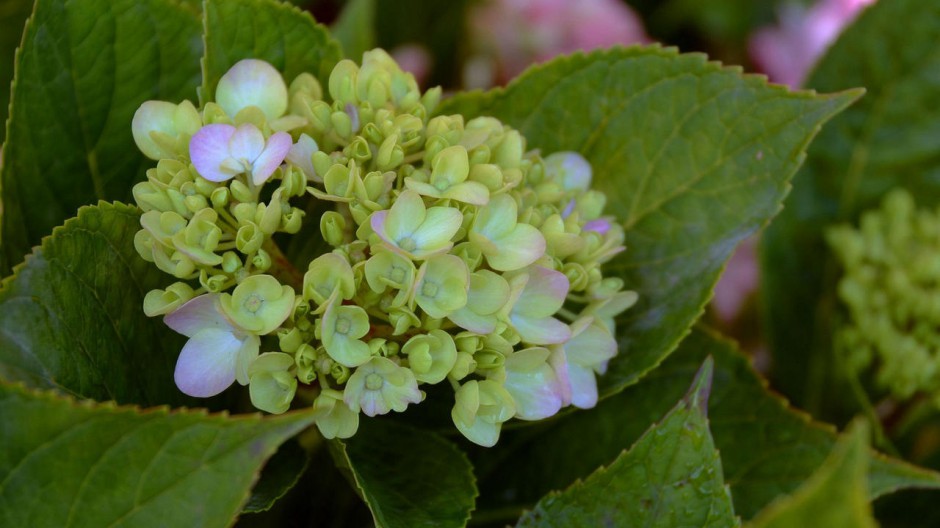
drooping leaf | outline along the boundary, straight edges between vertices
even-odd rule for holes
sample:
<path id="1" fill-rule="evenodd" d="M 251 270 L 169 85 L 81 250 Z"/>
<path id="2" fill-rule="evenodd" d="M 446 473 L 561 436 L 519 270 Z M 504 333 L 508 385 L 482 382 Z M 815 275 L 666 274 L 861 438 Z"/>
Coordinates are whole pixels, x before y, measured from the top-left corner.
<path id="1" fill-rule="evenodd" d="M 35 393 L 20 387 L 0 384 L 0 442 L 4 447 L 0 454 L 0 525 L 42 528 L 123 526 L 138 527 L 179 526 L 226 527 L 238 513 L 260 468 L 280 443 L 314 422 L 310 412 L 289 413 L 278 417 L 209 415 L 203 411 L 170 412 L 165 408 L 143 410 L 106 404 L 82 403 L 45 393 Z"/>
<path id="2" fill-rule="evenodd" d="M 464 527 L 473 507 L 477 493 L 471 466 L 465 455 L 454 445 L 433 433 L 381 420 L 363 419 L 355 436 L 347 441 L 331 441 L 330 448 L 338 465 L 346 470 L 350 479 L 372 512 L 377 528 Z"/>
<path id="3" fill-rule="evenodd" d="M 314 21 L 311 15 L 294 6 L 274 0 L 207 0 L 205 6 L 205 55 L 203 61 L 203 79 L 201 99 L 209 101 L 221 76 L 240 59 L 253 58 L 265 60 L 283 74 L 285 81 L 289 84 L 299 73 L 308 72 L 316 76 L 325 90 L 333 66 L 343 57 L 339 45 L 330 35 L 327 29 Z"/>
<path id="4" fill-rule="evenodd" d="M 249 513 L 255 513 L 269 510 L 274 504 L 296 485 L 301 476 L 307 468 L 310 460 L 310 454 L 306 451 L 295 441 L 288 441 L 280 446 L 277 451 L 265 465 L 258 481 L 251 491 L 251 495 L 244 507 L 243 511 Z"/>
<path id="5" fill-rule="evenodd" d="M 375 21 L 376 13 L 376 0 L 350 0 L 344 7 L 339 17 L 332 27 L 333 35 L 341 45 L 344 56 L 358 62 L 360 61 L 363 53 L 375 47 L 376 43 Z"/>
<path id="6" fill-rule="evenodd" d="M 636 381 L 670 354 L 700 314 L 724 265 L 737 243 L 756 231 L 776 213 L 808 145 L 822 123 L 846 107 L 860 93 L 855 91 L 823 96 L 807 92 L 794 93 L 754 76 L 741 76 L 740 70 L 709 63 L 699 54 L 678 55 L 675 50 L 652 47 L 635 47 L 562 58 L 528 71 L 503 90 L 457 96 L 443 104 L 439 114 L 458 113 L 468 116 L 493 115 L 520 129 L 532 148 L 540 148 L 544 154 L 565 150 L 577 150 L 593 164 L 594 187 L 608 193 L 607 211 L 624 222 L 627 251 L 605 268 L 610 274 L 623 278 L 627 288 L 639 291 L 640 301 L 621 318 L 618 328 L 621 352 L 602 381 L 603 391 L 609 395 Z"/>
<path id="7" fill-rule="evenodd" d="M 693 526 L 710 527 L 738 526 L 739 522 L 734 515 L 730 494 L 723 481 L 721 459 L 710 434 L 707 415 L 708 399 L 712 379 L 713 361 L 709 358 L 704 362 L 686 396 L 657 424 L 648 429 L 627 452 L 622 454 L 608 467 L 599 469 L 582 482 L 578 482 L 563 492 L 551 492 L 519 520 L 518 527 L 634 526 L 655 527 Z"/>
<path id="8" fill-rule="evenodd" d="M 601 402 L 595 409 L 573 413 L 549 424 L 504 432 L 499 449 L 480 453 L 474 460 L 482 494 L 478 514 L 482 517 L 506 511 L 505 519 L 529 506 L 549 490 L 564 487 L 576 479 L 585 477 L 601 465 L 608 464 L 639 437 L 647 426 L 668 410 L 669 403 L 680 397 L 702 361 L 710 355 L 716 361 L 709 408 L 710 429 L 716 445 L 721 453 L 726 483 L 731 487 L 736 512 L 747 520 L 777 497 L 790 493 L 815 472 L 835 444 L 835 430 L 830 426 L 811 421 L 808 415 L 791 408 L 785 400 L 767 390 L 766 385 L 734 345 L 708 330 L 696 328 L 667 360 L 637 385 Z M 872 452 L 869 479 L 872 499 L 903 488 L 940 488 L 940 475 Z"/>
<path id="9" fill-rule="evenodd" d="M 142 178 L 144 168 L 151 165 L 136 148 L 131 132 L 131 120 L 140 103 L 149 99 L 176 101 L 187 99 L 195 101 L 201 51 L 198 20 L 189 9 L 164 0 L 80 0 L 72 1 L 38 0 L 25 32 L 23 44 L 17 56 L 17 78 L 13 84 L 11 109 L 0 177 L 3 216 L 0 228 L 0 275 L 6 275 L 42 237 L 74 215 L 78 207 L 101 200 L 129 199 L 133 183 Z"/>
<path id="10" fill-rule="evenodd" d="M 836 417 L 844 419 L 846 411 L 838 408 L 848 392 L 839 380 L 831 345 L 832 316 L 837 305 L 833 291 L 839 275 L 822 236 L 825 228 L 836 223 L 856 221 L 861 212 L 876 205 L 887 190 L 899 185 L 908 188 L 921 206 L 935 206 L 940 198 L 940 157 L 936 139 L 940 133 L 940 79 L 934 74 L 940 67 L 940 1 L 901 0 L 878 3 L 865 11 L 832 47 L 806 85 L 822 90 L 837 90 L 852 86 L 865 86 L 869 93 L 856 105 L 828 125 L 808 153 L 807 162 L 794 181 L 795 188 L 780 218 L 768 229 L 762 247 L 764 305 L 771 351 L 775 359 L 773 380 L 794 402 L 814 412 L 842 413 Z"/>
<path id="11" fill-rule="evenodd" d="M 133 243 L 134 234 L 139 230 L 139 212 L 135 207 L 101 202 L 98 206 L 80 208 L 78 216 L 56 230 L 0 287 L 0 378 L 23 382 L 33 387 L 53 388 L 82 397 L 102 401 L 111 400 L 148 406 L 162 404 L 179 405 L 194 402 L 181 394 L 173 382 L 174 364 L 185 339 L 167 328 L 160 318 L 148 319 L 142 311 L 143 298 L 148 290 L 169 284 L 171 278 L 138 256 Z"/>
<path id="12" fill-rule="evenodd" d="M 841 438 L 819 470 L 792 494 L 777 500 L 764 510 L 749 524 L 748 528 L 794 528 L 806 526 L 825 526 L 829 528 L 872 528 L 876 526 L 868 496 L 867 473 L 870 460 L 866 453 L 869 447 L 868 427 L 860 420 Z"/>

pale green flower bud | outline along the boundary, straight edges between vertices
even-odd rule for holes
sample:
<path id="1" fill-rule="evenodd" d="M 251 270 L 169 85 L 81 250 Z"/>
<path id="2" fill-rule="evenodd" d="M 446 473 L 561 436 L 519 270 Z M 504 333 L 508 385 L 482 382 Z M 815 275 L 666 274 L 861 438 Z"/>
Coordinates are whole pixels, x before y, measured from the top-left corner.
<path id="1" fill-rule="evenodd" d="M 333 69 L 329 78 L 328 89 L 332 99 L 343 104 L 350 103 L 357 104 L 356 92 L 357 78 L 359 72 L 359 68 L 352 60 L 341 60 Z"/>
<path id="2" fill-rule="evenodd" d="M 402 306 L 408 299 L 415 281 L 416 270 L 412 261 L 392 251 L 378 251 L 364 265 L 365 278 L 370 288 L 377 293 L 383 293 L 389 288 L 399 290 L 391 306 Z"/>
<path id="3" fill-rule="evenodd" d="M 543 163 L 546 178 L 560 184 L 565 190 L 588 191 L 592 180 L 592 170 L 588 161 L 577 152 L 555 152 L 544 158 Z"/>
<path id="4" fill-rule="evenodd" d="M 178 278 L 183 279 L 188 278 L 195 270 L 195 263 L 187 256 L 179 251 L 171 250 L 154 241 L 153 248 L 153 256 L 154 262 L 159 269 Z"/>
<path id="5" fill-rule="evenodd" d="M 498 165 L 505 168 L 519 168 L 525 148 L 525 140 L 517 130 L 509 130 L 505 135 L 501 142 L 492 151 L 493 161 Z"/>
<path id="6" fill-rule="evenodd" d="M 303 170 L 295 166 L 290 166 L 284 173 L 281 184 L 281 188 L 283 195 L 286 199 L 297 196 L 303 196 L 306 192 L 306 188 L 307 178 Z M 312 165 L 308 160 L 309 165 L 312 172 Z"/>
<path id="7" fill-rule="evenodd" d="M 389 310 L 389 319 L 394 328 L 393 335 L 402 335 L 412 328 L 419 327 L 421 322 L 415 313 L 405 307 L 394 307 Z"/>
<path id="8" fill-rule="evenodd" d="M 188 100 L 178 105 L 161 101 L 146 101 L 137 110 L 132 121 L 132 131 L 135 142 L 143 154 L 149 158 L 156 160 L 167 158 L 174 158 L 187 151 L 186 145 L 189 139 L 202 125 L 202 121 L 196 109 Z"/>
<path id="9" fill-rule="evenodd" d="M 226 293 L 221 294 L 219 301 L 220 306 L 224 314 L 232 321 L 246 331 L 260 335 L 269 334 L 282 324 L 291 313 L 294 303 L 294 290 L 288 286 L 282 286 L 275 278 L 268 275 L 254 275 L 243 280 L 233 291 L 231 295 Z"/>
<path id="10" fill-rule="evenodd" d="M 271 267 L 272 263 L 271 258 L 267 251 L 263 249 L 258 249 L 258 250 L 251 260 L 254 267 L 256 269 L 263 272 L 267 270 Z"/>
<path id="11" fill-rule="evenodd" d="M 300 382 L 307 384 L 312 383 L 316 378 L 316 373 L 315 362 L 317 355 L 316 350 L 310 344 L 300 344 L 294 353 L 294 359 L 297 366 L 297 377 Z"/>
<path id="12" fill-rule="evenodd" d="M 413 372 L 384 357 L 374 357 L 366 363 L 358 367 L 347 382 L 344 392 L 344 401 L 355 412 L 361 411 L 368 416 L 373 416 L 385 414 L 392 410 L 402 413 L 409 404 L 419 403 L 423 398 Z"/>
<path id="13" fill-rule="evenodd" d="M 142 259 L 148 262 L 154 262 L 153 251 L 153 246 L 155 243 L 159 244 L 147 230 L 140 230 L 135 234 L 134 241 L 135 250 L 136 250 Z"/>
<path id="14" fill-rule="evenodd" d="M 174 246 L 197 263 L 210 266 L 215 266 L 222 263 L 222 257 L 213 252 L 218 245 L 221 235 L 221 229 L 217 226 L 218 215 L 214 209 L 202 209 L 193 216 L 186 227 L 175 234 L 172 238 Z"/>
<path id="15" fill-rule="evenodd" d="M 452 379 L 456 381 L 460 381 L 470 374 L 474 372 L 477 366 L 472 354 L 462 351 L 458 352 L 458 353 L 453 367 L 448 375 Z"/>
<path id="16" fill-rule="evenodd" d="M 352 136 L 355 126 L 352 118 L 346 111 L 333 111 L 330 116 L 330 124 L 339 136 L 343 138 L 349 138 Z"/>
<path id="17" fill-rule="evenodd" d="M 264 241 L 264 233 L 252 222 L 247 222 L 239 228 L 236 234 L 236 248 L 242 253 L 247 255 L 255 252 L 259 250 Z"/>
<path id="18" fill-rule="evenodd" d="M 418 382 L 434 384 L 441 382 L 455 366 L 457 359 L 457 351 L 452 336 L 443 330 L 432 330 L 427 334 L 412 336 L 402 348 L 402 353 L 408 357 L 409 366 Z"/>
<path id="19" fill-rule="evenodd" d="M 394 170 L 404 161 L 404 151 L 398 143 L 398 136 L 394 135 L 386 138 L 382 141 L 376 157 L 376 165 L 379 170 L 384 171 Z"/>
<path id="20" fill-rule="evenodd" d="M 231 274 L 242 268 L 243 264 L 241 260 L 234 251 L 225 251 L 222 256 L 222 269 L 227 273 Z"/>
<path id="21" fill-rule="evenodd" d="M 501 425 L 515 415 L 516 410 L 511 394 L 497 382 L 490 380 L 479 381 L 473 380 L 462 385 L 455 395 L 456 402 L 452 412 L 452 418 L 456 426 L 464 436 L 474 443 L 486 447 L 492 447 L 498 441 Z"/>
<path id="22" fill-rule="evenodd" d="M 346 239 L 346 222 L 342 215 L 335 211 L 328 211 L 321 216 L 320 225 L 320 231 L 325 241 L 333 247 L 337 247 L 345 243 Z"/>
<path id="23" fill-rule="evenodd" d="M 282 215 L 280 223 L 282 231 L 289 234 L 295 234 L 299 232 L 302 226 L 303 220 L 306 213 L 298 208 L 292 207 L 288 213 Z"/>
<path id="24" fill-rule="evenodd" d="M 321 100 L 323 95 L 322 88 L 316 77 L 309 73 L 304 72 L 298 75 L 290 84 L 289 91 L 289 95 L 292 99 L 297 94 L 302 93 L 314 100 Z"/>
<path id="25" fill-rule="evenodd" d="M 258 355 L 248 368 L 249 384 L 249 390 L 252 404 L 259 409 L 274 414 L 280 414 L 288 410 L 297 388 L 297 378 L 288 371 L 294 366 L 294 360 L 290 355 L 278 352 L 269 352 Z"/>
<path id="26" fill-rule="evenodd" d="M 304 343 L 304 336 L 302 331 L 295 327 L 295 328 L 279 330 L 277 334 L 279 347 L 283 352 L 289 353 L 293 353 L 299 349 Z"/>
<path id="27" fill-rule="evenodd" d="M 199 275 L 199 283 L 210 293 L 219 293 L 229 284 L 229 277 L 223 274 L 211 274 L 205 269 L 201 269 Z"/>
<path id="28" fill-rule="evenodd" d="M 254 197 L 247 185 L 238 180 L 232 180 L 229 185 L 232 197 L 236 200 L 243 203 L 254 202 Z"/>
<path id="29" fill-rule="evenodd" d="M 166 290 L 155 289 L 147 293 L 144 300 L 143 307 L 145 314 L 149 317 L 164 315 L 173 311 L 194 297 L 194 292 L 190 286 L 182 282 L 177 282 L 168 286 Z"/>
<path id="30" fill-rule="evenodd" d="M 214 208 L 223 208 L 227 206 L 229 202 L 230 194 L 228 187 L 218 187 L 212 191 L 210 199 Z"/>
<path id="31" fill-rule="evenodd" d="M 325 439 L 341 438 L 340 439 L 348 438 L 354 435 L 358 428 L 359 422 L 359 413 L 353 411 L 343 401 L 343 394 L 337 391 L 327 389 L 322 391 L 313 404 L 313 412 L 317 415 L 316 425 Z"/>
<path id="32" fill-rule="evenodd" d="M 315 302 L 322 307 L 335 295 L 341 300 L 351 299 L 355 293 L 355 285 L 353 272 L 348 260 L 335 253 L 328 253 L 317 258 L 310 263 L 304 277 L 304 298 Z"/>

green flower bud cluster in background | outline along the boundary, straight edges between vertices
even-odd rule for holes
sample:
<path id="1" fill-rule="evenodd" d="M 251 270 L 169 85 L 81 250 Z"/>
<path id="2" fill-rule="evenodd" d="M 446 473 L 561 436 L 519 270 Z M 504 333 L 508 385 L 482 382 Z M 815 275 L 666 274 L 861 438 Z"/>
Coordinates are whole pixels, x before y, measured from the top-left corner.
<path id="1" fill-rule="evenodd" d="M 830 228 L 826 239 L 846 272 L 838 284 L 838 295 L 847 311 L 845 325 L 836 332 L 836 345 L 846 359 L 850 368 L 859 373 L 873 372 L 875 384 L 899 400 L 907 399 L 918 393 L 927 393 L 940 405 L 940 210 L 917 209 L 913 198 L 906 190 L 895 190 L 888 194 L 879 208 L 863 214 L 858 228 L 846 225 Z"/>
<path id="2" fill-rule="evenodd" d="M 484 446 L 496 444 L 502 424 L 512 418 L 535 421 L 555 414 L 564 406 L 592 407 L 598 401 L 596 378 L 616 354 L 614 318 L 638 298 L 618 278 L 604 277 L 600 266 L 624 249 L 622 226 L 604 213 L 605 194 L 590 189 L 592 170 L 579 154 L 530 152 L 519 132 L 490 117 L 431 116 L 441 94 L 438 88 L 422 94 L 412 75 L 404 72 L 383 50 L 366 51 L 360 66 L 346 59 L 335 66 L 325 90 L 311 74 L 301 74 L 287 85 L 272 65 L 251 58 L 238 63 L 221 78 L 213 101 L 198 109 L 191 104 L 148 101 L 141 106 L 133 122 L 134 138 L 144 154 L 158 162 L 133 194 L 143 213 L 135 244 L 141 256 L 180 281 L 146 296 L 143 310 L 188 337 L 176 368 L 176 384 L 187 394 L 202 397 L 217 394 L 236 381 L 248 387 L 254 406 L 274 414 L 288 410 L 298 393 L 318 411 L 318 428 L 327 438 L 352 436 L 360 417 L 402 411 L 425 398 L 421 385 L 448 383 L 454 390 L 453 423 L 468 439 Z M 322 238 L 332 249 L 296 272 L 273 241 L 276 233 L 297 234 L 307 222 L 317 222 Z M 330 204 L 320 219 L 304 217 L 310 199 Z"/>

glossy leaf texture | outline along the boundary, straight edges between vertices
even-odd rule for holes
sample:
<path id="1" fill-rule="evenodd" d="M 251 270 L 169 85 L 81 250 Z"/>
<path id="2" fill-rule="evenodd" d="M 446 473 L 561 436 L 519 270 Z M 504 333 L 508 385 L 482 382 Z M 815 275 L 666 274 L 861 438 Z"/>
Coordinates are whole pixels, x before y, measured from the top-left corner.
<path id="1" fill-rule="evenodd" d="M 805 526 L 825 526 L 829 528 L 873 528 L 877 526 L 868 497 L 867 473 L 870 460 L 866 453 L 869 447 L 868 428 L 864 422 L 859 421 L 841 438 L 819 470 L 815 473 L 791 495 L 780 498 L 763 511 L 749 524 L 747 528 L 795 528 Z"/>
<path id="2" fill-rule="evenodd" d="M 354 438 L 344 441 L 333 440 L 330 444 L 331 453 L 338 466 L 343 470 L 371 511 L 377 528 L 456 528 L 465 526 L 478 494 L 471 465 L 463 452 L 450 442 L 431 432 L 393 423 L 386 420 L 363 419 Z"/>
<path id="3" fill-rule="evenodd" d="M 833 223 L 856 222 L 861 212 L 877 205 L 886 191 L 897 186 L 908 188 L 920 206 L 935 206 L 940 198 L 940 151 L 936 148 L 940 130 L 940 80 L 935 73 L 940 67 L 940 1 L 901 0 L 878 3 L 865 11 L 851 28 L 847 29 L 816 68 L 806 85 L 821 90 L 838 90 L 863 85 L 868 91 L 864 98 L 825 128 L 809 150 L 806 164 L 794 180 L 794 191 L 786 201 L 784 211 L 767 231 L 762 247 L 762 272 L 765 310 L 770 348 L 775 359 L 773 381 L 800 406 L 843 420 L 857 409 L 844 401 L 849 393 L 840 376 L 832 350 L 830 334 L 837 305 L 834 293 L 838 269 L 823 239 L 824 230 Z"/>
<path id="4" fill-rule="evenodd" d="M 230 525 L 246 500 L 260 468 L 281 443 L 313 422 L 311 412 L 291 413 L 277 417 L 208 415 L 203 411 L 168 411 L 165 407 L 146 410 L 87 402 L 82 403 L 48 393 L 37 393 L 4 384 L 0 386 L 0 414 L 5 420 L 0 432 L 0 518 L 0 525 L 45 528 L 121 526 L 140 528 L 166 526 L 223 527 Z"/>
<path id="5" fill-rule="evenodd" d="M 747 520 L 776 498 L 794 491 L 819 468 L 835 444 L 836 436 L 833 427 L 811 421 L 809 416 L 790 407 L 786 400 L 772 393 L 734 344 L 705 329 L 697 328 L 665 362 L 637 385 L 600 403 L 596 409 L 569 414 L 552 423 L 504 432 L 500 449 L 479 453 L 473 458 L 483 495 L 479 498 L 478 516 L 483 519 L 503 512 L 501 519 L 509 520 L 552 489 L 562 489 L 576 479 L 586 477 L 599 466 L 610 464 L 622 450 L 633 444 L 647 426 L 666 412 L 670 403 L 681 397 L 702 361 L 711 356 L 716 361 L 709 408 L 710 430 L 722 458 L 725 481 L 731 488 L 735 511 Z M 940 488 L 940 475 L 871 451 L 869 482 L 872 499 L 903 488 Z"/>
<path id="6" fill-rule="evenodd" d="M 740 525 L 734 514 L 729 489 L 724 485 L 720 457 L 710 434 L 707 415 L 708 399 L 712 379 L 713 361 L 710 357 L 704 363 L 696 376 L 688 393 L 661 421 L 646 431 L 628 451 L 622 454 L 607 467 L 599 469 L 584 480 L 559 493 L 554 492 L 541 499 L 534 509 L 523 516 L 516 526 L 523 528 L 598 526 L 619 526 L 672 527 L 679 526 L 728 527 Z"/>
<path id="7" fill-rule="evenodd" d="M 230 67 L 240 60 L 250 58 L 265 60 L 283 74 L 286 83 L 290 83 L 299 73 L 308 72 L 316 76 L 325 90 L 333 67 L 342 57 L 341 49 L 325 27 L 315 22 L 311 15 L 294 6 L 274 0 L 207 0 L 205 4 L 204 21 L 205 55 L 203 61 L 203 80 L 201 97 L 205 100 L 212 100 L 206 95 L 213 94 L 220 78 Z"/>
<path id="8" fill-rule="evenodd" d="M 166 404 L 179 405 L 196 402 L 180 393 L 173 381 L 174 366 L 185 339 L 165 326 L 160 318 L 149 319 L 141 309 L 145 292 L 171 283 L 171 278 L 140 258 L 134 248 L 134 235 L 139 229 L 139 210 L 128 205 L 103 203 L 79 209 L 79 215 L 54 231 L 0 287 L 0 378 L 23 382 L 33 387 L 52 388 L 84 398 L 148 405 Z"/>
<path id="9" fill-rule="evenodd" d="M 625 226 L 627 251 L 606 267 L 607 273 L 623 278 L 627 288 L 637 290 L 641 301 L 622 316 L 618 325 L 620 352 L 601 381 L 602 391 L 608 396 L 635 382 L 662 361 L 678 344 L 701 313 L 724 264 L 737 244 L 771 220 L 789 189 L 790 178 L 804 158 L 804 150 L 824 122 L 858 97 L 857 91 L 826 95 L 789 91 L 755 76 L 742 76 L 739 69 L 722 67 L 698 54 L 678 54 L 675 50 L 656 47 L 634 47 L 561 58 L 531 69 L 503 90 L 459 95 L 444 103 L 438 114 L 492 115 L 519 129 L 528 140 L 528 148 L 539 148 L 544 154 L 566 150 L 578 151 L 592 163 L 595 187 L 607 193 L 607 212 L 616 216 Z"/>
<path id="10" fill-rule="evenodd" d="M 201 50 L 199 21 L 191 10 L 165 0 L 78 0 L 74 1 L 38 0 L 28 23 L 16 61 L 17 77 L 14 83 L 0 181 L 2 192 L 2 223 L 0 227 L 0 275 L 6 275 L 40 239 L 73 215 L 80 206 L 102 200 L 129 199 L 132 185 L 142 177 L 144 169 L 151 164 L 137 149 L 130 131 L 133 114 L 144 100 L 195 100 Z"/>

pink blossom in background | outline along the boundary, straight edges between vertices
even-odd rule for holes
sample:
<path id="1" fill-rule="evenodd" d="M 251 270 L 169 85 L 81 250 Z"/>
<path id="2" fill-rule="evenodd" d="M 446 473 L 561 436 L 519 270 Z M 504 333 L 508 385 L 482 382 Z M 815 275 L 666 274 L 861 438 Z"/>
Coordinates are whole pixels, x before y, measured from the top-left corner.
<path id="1" fill-rule="evenodd" d="M 419 44 L 405 44 L 394 48 L 391 52 L 392 58 L 397 62 L 403 71 L 410 73 L 415 77 L 417 83 L 421 86 L 425 86 L 432 64 L 432 58 L 428 50 Z"/>
<path id="2" fill-rule="evenodd" d="M 865 6 L 872 4 L 876 0 L 820 0 L 810 8 L 795 4 L 784 5 L 779 14 L 780 25 L 760 29 L 751 37 L 749 45 L 750 53 L 757 66 L 768 75 L 771 81 L 788 85 L 794 88 L 800 87 L 809 71 L 829 46 L 854 19 Z"/>
<path id="3" fill-rule="evenodd" d="M 504 83 L 534 63 L 548 60 L 557 55 L 612 46 L 649 42 L 641 21 L 629 7 L 619 0 L 489 0 L 472 11 L 469 18 L 471 38 L 482 56 L 490 58 L 493 63 L 490 81 Z M 481 56 L 470 60 L 478 72 L 487 70 L 481 67 Z M 475 78 L 469 84 L 484 84 Z"/>
<path id="4" fill-rule="evenodd" d="M 711 305 L 717 318 L 724 323 L 733 323 L 741 313 L 748 300 L 757 290 L 759 283 L 759 277 L 756 248 L 757 244 L 757 236 L 752 236 L 741 243 L 728 262 L 722 275 L 715 289 Z"/>

